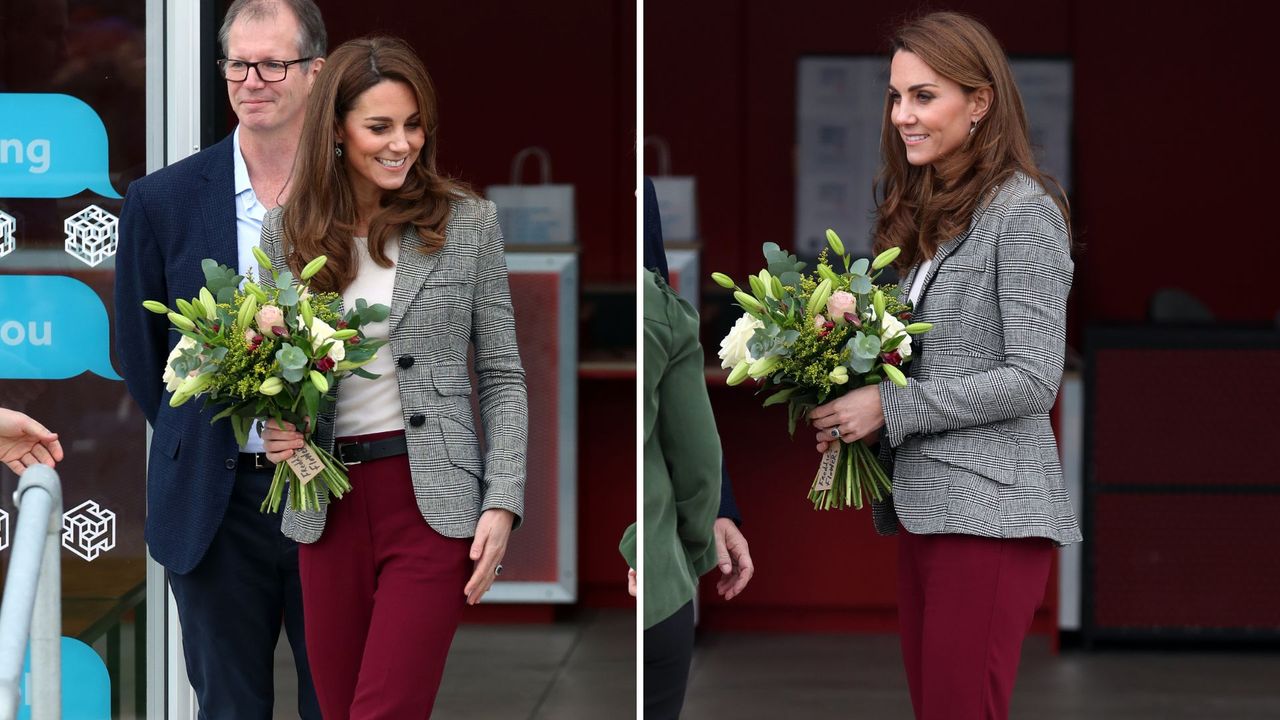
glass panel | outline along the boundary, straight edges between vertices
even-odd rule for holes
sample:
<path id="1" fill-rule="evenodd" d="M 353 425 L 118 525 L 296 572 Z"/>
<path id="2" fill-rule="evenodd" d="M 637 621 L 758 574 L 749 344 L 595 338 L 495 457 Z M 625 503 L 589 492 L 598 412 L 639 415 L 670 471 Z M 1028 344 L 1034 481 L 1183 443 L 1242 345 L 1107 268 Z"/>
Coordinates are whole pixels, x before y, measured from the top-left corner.
<path id="1" fill-rule="evenodd" d="M 120 380 L 111 341 L 116 225 L 126 187 L 145 172 L 145 0 L 14 0 L 5 4 L 0 30 L 0 289 L 0 406 L 28 413 L 59 435 L 67 458 L 58 466 L 64 494 L 62 634 L 89 644 L 106 665 L 111 679 L 111 717 L 144 717 L 145 479 L 145 421 Z M 15 474 L 0 468 L 0 508 L 9 515 L 6 530 L 13 528 Z M 64 676 L 67 686 L 76 690 L 84 664 L 64 655 Z M 9 550 L 0 551 L 0 566 L 7 566 Z M 69 717 L 75 707 L 63 702 Z"/>

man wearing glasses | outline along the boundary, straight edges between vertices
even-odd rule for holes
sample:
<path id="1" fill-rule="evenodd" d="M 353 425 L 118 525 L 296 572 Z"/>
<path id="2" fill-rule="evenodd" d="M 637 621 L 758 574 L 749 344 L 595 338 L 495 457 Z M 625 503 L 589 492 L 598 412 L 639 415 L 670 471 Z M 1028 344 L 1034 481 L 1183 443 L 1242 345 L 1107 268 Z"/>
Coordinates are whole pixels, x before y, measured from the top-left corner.
<path id="1" fill-rule="evenodd" d="M 324 62 L 327 41 L 323 21 L 313 0 L 234 0 L 218 35 L 224 57 L 217 65 L 239 124 L 232 135 L 199 153 L 130 184 L 122 211 L 116 281 L 117 345 L 129 391 L 142 408 L 153 430 L 148 466 L 146 539 L 152 556 L 164 567 L 178 607 L 188 676 L 199 699 L 200 718 L 272 718 L 274 651 L 283 623 L 297 664 L 300 717 L 321 719 L 306 658 L 296 544 L 281 535 L 279 515 L 258 512 L 275 468 L 266 461 L 257 431 L 239 448 L 228 423 L 210 424 L 213 413 L 192 402 L 170 409 L 161 377 L 176 337 L 167 332 L 167 320 L 142 309 L 143 299 L 192 298 L 205 283 L 200 261 L 208 257 L 249 277 L 257 267 L 250 250 L 259 243 L 262 220 L 268 210 L 285 201 L 310 87 Z"/>

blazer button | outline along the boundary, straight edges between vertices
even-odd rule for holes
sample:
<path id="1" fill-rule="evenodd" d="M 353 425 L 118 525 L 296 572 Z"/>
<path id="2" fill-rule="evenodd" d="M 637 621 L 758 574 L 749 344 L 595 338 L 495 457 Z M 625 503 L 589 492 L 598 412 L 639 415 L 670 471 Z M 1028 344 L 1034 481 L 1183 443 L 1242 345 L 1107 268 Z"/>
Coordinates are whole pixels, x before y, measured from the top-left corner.
<path id="1" fill-rule="evenodd" d="M 416 427 L 420 427 L 425 424 L 426 420 L 425 415 L 421 414 L 416 414 L 410 417 L 410 422 L 411 426 Z"/>
<path id="2" fill-rule="evenodd" d="M 225 462 L 225 466 L 228 470 L 232 470 L 236 469 L 237 463 L 235 459 L 227 459 Z"/>
<path id="3" fill-rule="evenodd" d="M 398 363 L 399 367 L 403 369 L 407 369 L 413 365 L 415 361 L 414 357 L 410 355 L 400 356 Z"/>

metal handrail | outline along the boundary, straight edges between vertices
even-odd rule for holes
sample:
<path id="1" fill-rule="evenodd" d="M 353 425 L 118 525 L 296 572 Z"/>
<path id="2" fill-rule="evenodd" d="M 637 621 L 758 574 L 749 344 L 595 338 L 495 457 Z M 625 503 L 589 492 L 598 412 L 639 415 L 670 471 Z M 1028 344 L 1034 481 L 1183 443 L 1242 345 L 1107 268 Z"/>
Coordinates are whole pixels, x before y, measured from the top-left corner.
<path id="1" fill-rule="evenodd" d="M 27 696 L 34 720 L 56 719 L 61 717 L 61 589 L 60 542 L 63 507 L 59 478 L 54 470 L 41 464 L 26 468 L 14 494 L 15 506 L 20 510 L 13 535 L 11 554 L 0 611 L 0 720 L 10 720 L 17 716 L 24 659 L 29 639 L 31 650 L 31 670 Z"/>

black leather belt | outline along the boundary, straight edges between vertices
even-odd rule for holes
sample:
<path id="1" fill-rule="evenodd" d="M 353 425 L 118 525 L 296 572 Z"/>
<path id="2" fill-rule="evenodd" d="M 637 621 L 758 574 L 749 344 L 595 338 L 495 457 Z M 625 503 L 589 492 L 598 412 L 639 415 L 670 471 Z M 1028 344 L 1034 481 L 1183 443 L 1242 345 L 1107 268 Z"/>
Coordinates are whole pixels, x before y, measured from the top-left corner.
<path id="1" fill-rule="evenodd" d="M 346 466 L 351 466 L 379 459 L 407 454 L 407 443 L 404 433 L 389 437 L 365 442 L 338 443 L 335 448 L 335 457 Z"/>
<path id="2" fill-rule="evenodd" d="M 241 452 L 239 456 L 237 468 L 245 470 L 266 471 L 274 471 L 276 465 L 268 460 L 265 453 L 245 453 Z"/>

